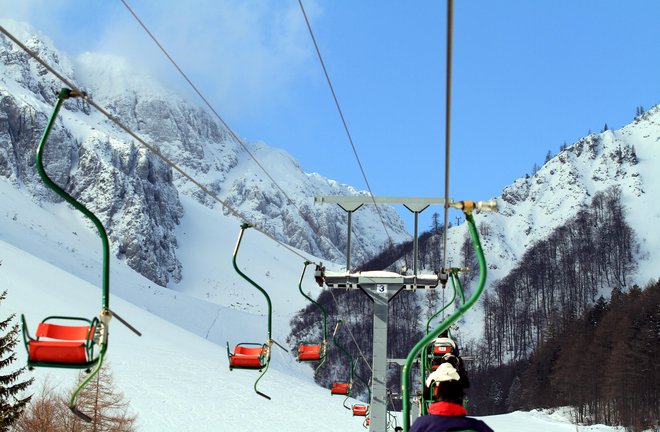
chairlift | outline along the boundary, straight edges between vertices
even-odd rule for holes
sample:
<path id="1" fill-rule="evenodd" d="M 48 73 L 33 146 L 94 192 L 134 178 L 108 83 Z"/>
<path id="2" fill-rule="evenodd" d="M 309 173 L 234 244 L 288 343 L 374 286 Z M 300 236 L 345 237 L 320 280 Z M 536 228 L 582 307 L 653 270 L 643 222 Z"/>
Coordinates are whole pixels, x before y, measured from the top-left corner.
<path id="1" fill-rule="evenodd" d="M 364 404 L 354 404 L 352 408 L 352 412 L 353 416 L 362 416 L 364 417 L 368 415 L 369 407 L 368 405 Z"/>
<path id="2" fill-rule="evenodd" d="M 345 408 L 351 410 L 351 407 L 347 406 L 346 402 L 351 393 L 352 389 L 353 380 L 354 374 L 354 364 L 352 356 L 348 352 L 345 348 L 344 348 L 337 342 L 336 335 L 340 325 L 343 323 L 340 319 L 336 324 L 333 334 L 333 342 L 335 346 L 341 350 L 344 355 L 348 358 L 349 362 L 349 379 L 346 381 L 341 381 L 333 382 L 331 386 L 331 395 L 342 395 L 346 396 L 346 397 L 343 403 Z"/>
<path id="3" fill-rule="evenodd" d="M 360 375 L 355 372 L 354 371 L 354 375 L 359 381 L 363 383 L 366 388 L 368 392 L 367 404 L 354 404 L 352 407 L 352 412 L 353 416 L 359 416 L 366 417 L 369 413 L 370 409 L 371 397 L 371 389 L 369 383 L 363 379 Z M 354 368 L 357 366 L 354 364 Z"/>
<path id="4" fill-rule="evenodd" d="M 23 340 L 28 355 L 27 366 L 30 370 L 36 367 L 69 368 L 86 370 L 89 374 L 79 385 L 70 399 L 69 407 L 73 413 L 86 422 L 92 422 L 91 418 L 77 409 L 75 404 L 78 394 L 101 369 L 108 346 L 108 330 L 110 319 L 114 316 L 140 337 L 141 333 L 109 309 L 109 240 L 105 229 L 99 218 L 53 181 L 47 174 L 43 165 L 43 156 L 49 136 L 64 101 L 71 98 L 87 96 L 64 87 L 58 92 L 56 104 L 36 150 L 36 165 L 38 173 L 45 185 L 86 216 L 96 227 L 102 242 L 103 267 L 102 276 L 102 308 L 98 317 L 90 319 L 82 317 L 62 316 L 48 316 L 39 323 L 34 338 L 30 335 L 25 315 L 21 314 Z"/>
<path id="5" fill-rule="evenodd" d="M 272 399 L 267 394 L 260 392 L 257 388 L 258 383 L 263 377 L 268 369 L 271 357 L 271 348 L 274 343 L 285 351 L 288 352 L 284 347 L 272 339 L 272 306 L 270 298 L 267 292 L 258 284 L 241 271 L 238 267 L 236 260 L 244 232 L 250 225 L 245 223 L 241 225 L 237 242 L 233 254 L 233 266 L 236 272 L 264 295 L 267 303 L 267 339 L 265 343 L 249 343 L 245 342 L 237 344 L 232 352 L 229 347 L 229 341 L 226 346 L 230 372 L 234 369 L 240 369 L 257 370 L 262 372 L 255 382 L 254 389 L 257 394 L 267 399 Z"/>
<path id="6" fill-rule="evenodd" d="M 326 344 L 327 324 L 327 313 L 321 305 L 302 291 L 302 283 L 307 266 L 312 263 L 309 261 L 305 261 L 304 266 L 298 286 L 300 293 L 317 307 L 323 313 L 323 337 L 322 342 L 315 344 L 303 344 L 299 345 L 297 359 L 300 362 L 307 362 L 320 361 L 320 363 L 316 369 L 317 369 L 325 362 L 326 356 L 326 350 L 327 342 Z"/>

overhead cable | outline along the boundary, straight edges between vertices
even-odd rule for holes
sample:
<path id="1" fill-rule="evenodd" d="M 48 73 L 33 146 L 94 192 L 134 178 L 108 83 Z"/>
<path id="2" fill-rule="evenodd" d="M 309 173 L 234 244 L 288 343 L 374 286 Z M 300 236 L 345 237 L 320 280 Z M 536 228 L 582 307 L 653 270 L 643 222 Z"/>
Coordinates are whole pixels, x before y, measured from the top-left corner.
<path id="1" fill-rule="evenodd" d="M 0 24 L 0 31 L 17 45 L 30 56 L 61 81 L 67 87 L 82 95 L 84 100 L 99 111 L 103 115 L 159 158 L 167 165 L 197 186 L 205 193 L 226 208 L 236 217 L 249 224 L 257 230 L 286 249 L 303 259 L 311 262 L 313 261 L 288 245 L 278 240 L 264 229 L 255 224 L 250 222 L 248 218 L 223 200 L 209 189 L 186 172 L 170 159 L 161 153 L 159 149 L 154 146 L 149 144 L 94 101 L 83 91 L 58 72 L 46 62 L 37 54 L 20 41 Z"/>
<path id="2" fill-rule="evenodd" d="M 346 326 L 347 329 L 358 351 L 360 356 L 369 369 L 373 376 L 373 370 L 371 366 L 367 360 L 360 347 L 349 326 Z M 339 310 L 339 305 L 337 300 L 333 292 L 333 289 L 329 289 L 329 293 L 330 292 L 334 302 L 337 309 L 338 312 Z"/>
<path id="3" fill-rule="evenodd" d="M 126 8 L 148 35 L 177 70 L 209 109 L 221 123 L 230 134 L 235 141 L 239 144 L 271 181 L 282 193 L 290 204 L 294 206 L 305 221 L 309 222 L 308 217 L 299 209 L 297 205 L 271 175 L 252 153 L 238 136 L 213 107 L 206 98 L 154 35 L 129 5 L 125 0 L 120 0 Z"/>
<path id="4" fill-rule="evenodd" d="M 368 181 L 366 174 L 360 159 L 351 135 L 336 94 L 316 40 L 311 25 L 309 21 L 303 5 L 302 0 L 298 0 L 299 5 L 303 15 L 318 57 L 324 73 L 341 120 L 359 167 L 363 178 L 373 200 L 375 196 Z M 393 245 L 393 240 L 386 226 L 380 210 L 374 199 L 374 204 L 384 229 L 389 239 L 390 245 Z"/>
<path id="5" fill-rule="evenodd" d="M 443 247 L 443 263 L 442 268 L 446 269 L 447 251 L 448 219 L 449 199 L 450 163 L 450 146 L 451 106 L 451 93 L 452 71 L 453 22 L 453 0 L 448 0 L 447 5 L 447 36 L 446 59 L 446 93 L 445 116 L 445 175 L 444 204 L 444 224 Z"/>

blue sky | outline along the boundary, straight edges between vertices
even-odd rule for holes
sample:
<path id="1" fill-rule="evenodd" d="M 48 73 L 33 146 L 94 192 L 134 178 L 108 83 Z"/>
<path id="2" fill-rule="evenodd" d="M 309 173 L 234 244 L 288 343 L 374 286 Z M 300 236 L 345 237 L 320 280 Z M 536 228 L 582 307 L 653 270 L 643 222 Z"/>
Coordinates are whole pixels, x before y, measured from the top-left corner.
<path id="1" fill-rule="evenodd" d="M 563 143 L 571 144 L 591 131 L 599 132 L 606 123 L 613 130 L 631 122 L 637 106 L 648 108 L 660 102 L 660 28 L 660 2 L 649 0 L 553 0 L 515 1 L 459 0 L 455 3 L 451 173 L 450 194 L 455 199 L 487 199 L 498 195 L 504 187 L 531 170 L 534 163 L 542 164 L 548 150 L 556 154 Z M 296 0 L 194 1 L 129 1 L 131 5 L 236 132 L 249 141 L 261 140 L 290 152 L 307 172 L 315 172 L 362 189 L 367 189 L 337 113 Z M 444 192 L 444 130 L 446 3 L 442 1 L 303 1 L 371 187 L 376 195 L 442 196 Z M 60 48 L 74 55 L 86 51 L 107 51 L 127 56 L 137 63 L 142 63 L 195 100 L 193 95 L 118 0 L 101 2 L 27 0 L 20 2 L 0 0 L 0 16 L 26 20 L 52 38 Z M 432 210 L 428 210 L 421 226 L 426 226 Z"/>

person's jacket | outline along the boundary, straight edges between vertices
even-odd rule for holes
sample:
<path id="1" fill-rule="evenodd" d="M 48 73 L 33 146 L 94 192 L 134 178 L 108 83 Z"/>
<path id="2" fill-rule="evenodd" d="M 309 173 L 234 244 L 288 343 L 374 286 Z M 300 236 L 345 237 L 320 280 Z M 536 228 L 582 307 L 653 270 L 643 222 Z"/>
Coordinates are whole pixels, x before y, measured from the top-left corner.
<path id="1" fill-rule="evenodd" d="M 472 430 L 478 432 L 494 432 L 483 421 L 472 418 L 466 416 L 467 412 L 461 405 L 448 402 L 437 402 L 429 405 L 429 415 L 419 417 L 412 425 L 410 432 L 443 432 L 465 430 Z"/>

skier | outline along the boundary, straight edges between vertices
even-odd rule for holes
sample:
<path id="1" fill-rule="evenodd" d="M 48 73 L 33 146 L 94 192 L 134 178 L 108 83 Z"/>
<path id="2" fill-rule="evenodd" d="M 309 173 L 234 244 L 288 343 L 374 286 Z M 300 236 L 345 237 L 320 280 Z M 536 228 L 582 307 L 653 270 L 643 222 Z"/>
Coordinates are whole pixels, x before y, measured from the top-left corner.
<path id="1" fill-rule="evenodd" d="M 450 363 L 457 371 L 460 377 L 459 380 L 464 389 L 470 388 L 470 384 L 463 360 L 460 356 L 460 353 L 457 345 L 454 340 L 449 337 L 448 332 L 444 332 L 431 343 L 431 350 L 436 353 L 433 357 L 431 366 L 433 370 L 437 370 L 440 365 L 446 363 Z M 424 399 L 427 400 L 431 399 L 430 390 L 428 386 L 424 386 Z"/>
<path id="2" fill-rule="evenodd" d="M 492 432 L 494 431 L 483 422 L 466 416 L 467 412 L 463 406 L 464 388 L 460 375 L 451 363 L 443 363 L 427 378 L 426 387 L 438 390 L 432 392 L 434 401 L 429 407 L 429 415 L 418 417 L 409 432 L 443 432 L 451 430 L 466 429 L 473 430 L 477 432 Z"/>

